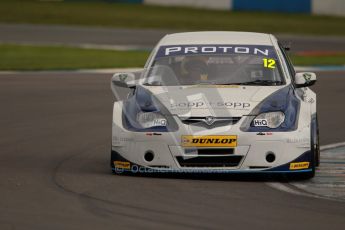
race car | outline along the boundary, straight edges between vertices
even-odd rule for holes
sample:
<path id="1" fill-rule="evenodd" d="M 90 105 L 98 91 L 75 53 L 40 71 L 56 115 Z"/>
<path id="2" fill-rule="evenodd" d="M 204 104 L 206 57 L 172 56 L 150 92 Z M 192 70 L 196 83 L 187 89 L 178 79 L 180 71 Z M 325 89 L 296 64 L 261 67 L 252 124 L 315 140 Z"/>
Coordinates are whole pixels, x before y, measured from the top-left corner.
<path id="1" fill-rule="evenodd" d="M 149 57 L 143 70 L 117 73 L 111 79 L 111 88 L 116 98 L 113 108 L 111 157 L 110 161 L 112 172 L 117 173 L 127 172 L 138 173 L 274 173 L 310 178 L 315 175 L 315 169 L 319 164 L 319 139 L 316 103 L 316 95 L 310 88 L 316 81 L 316 73 L 306 72 L 296 73 L 283 45 L 271 34 L 245 32 L 188 32 L 167 35 L 160 40 Z"/>

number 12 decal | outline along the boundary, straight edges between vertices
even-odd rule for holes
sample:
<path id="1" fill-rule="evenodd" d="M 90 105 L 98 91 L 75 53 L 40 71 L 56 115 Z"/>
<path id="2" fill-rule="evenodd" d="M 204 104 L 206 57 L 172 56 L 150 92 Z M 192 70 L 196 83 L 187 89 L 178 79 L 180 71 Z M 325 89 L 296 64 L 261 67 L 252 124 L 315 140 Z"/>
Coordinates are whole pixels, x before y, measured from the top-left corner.
<path id="1" fill-rule="evenodd" d="M 274 59 L 269 59 L 265 58 L 263 59 L 264 65 L 264 67 L 269 68 L 275 68 L 275 65 L 276 63 Z"/>

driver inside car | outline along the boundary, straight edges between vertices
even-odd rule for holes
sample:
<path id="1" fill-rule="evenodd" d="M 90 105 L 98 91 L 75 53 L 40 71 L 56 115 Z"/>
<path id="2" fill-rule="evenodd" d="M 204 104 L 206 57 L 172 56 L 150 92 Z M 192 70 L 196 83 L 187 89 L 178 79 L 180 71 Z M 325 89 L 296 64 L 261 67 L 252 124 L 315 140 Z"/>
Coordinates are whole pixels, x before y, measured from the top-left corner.
<path id="1" fill-rule="evenodd" d="M 186 84 L 195 84 L 205 82 L 209 81 L 208 80 L 209 70 L 207 62 L 208 58 L 207 57 L 197 56 L 188 56 L 183 59 L 183 60 L 181 64 L 181 74 L 180 83 L 181 85 Z"/>

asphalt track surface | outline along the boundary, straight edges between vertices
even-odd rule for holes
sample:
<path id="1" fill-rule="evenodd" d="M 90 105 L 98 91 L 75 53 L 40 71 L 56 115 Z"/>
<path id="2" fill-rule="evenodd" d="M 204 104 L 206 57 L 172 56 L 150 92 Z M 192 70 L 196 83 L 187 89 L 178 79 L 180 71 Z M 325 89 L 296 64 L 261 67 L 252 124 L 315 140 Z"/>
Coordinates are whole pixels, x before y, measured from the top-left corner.
<path id="1" fill-rule="evenodd" d="M 162 30 L 132 29 L 104 28 L 95 28 L 72 26 L 46 25 L 14 24 L 0 24 L 0 42 L 5 43 L 19 43 L 42 44 L 58 44 L 76 46 L 81 46 L 90 45 L 94 47 L 107 48 L 114 46 L 114 48 L 146 49 L 150 49 L 166 34 L 182 31 Z M 287 43 L 291 42 L 291 47 L 293 52 L 304 51 L 345 51 L 345 37 L 340 37 L 301 35 L 303 36 L 277 34 L 278 39 L 283 43 Z"/>
<path id="2" fill-rule="evenodd" d="M 290 229 L 343 229 L 345 225 L 345 203 L 335 201 L 295 195 L 275 190 L 262 181 L 241 180 L 222 178 L 207 179 L 201 178 L 167 178 L 111 175 L 109 164 L 109 156 L 111 135 L 112 97 L 109 74 L 47 73 L 25 73 L 21 74 L 0 74 L 0 100 L 1 104 L 0 123 L 0 229 L 50 229 L 153 229 Z M 319 81 L 313 88 L 318 94 L 318 104 L 321 138 L 321 145 L 343 141 L 345 136 L 344 122 L 345 72 L 319 73 Z"/>

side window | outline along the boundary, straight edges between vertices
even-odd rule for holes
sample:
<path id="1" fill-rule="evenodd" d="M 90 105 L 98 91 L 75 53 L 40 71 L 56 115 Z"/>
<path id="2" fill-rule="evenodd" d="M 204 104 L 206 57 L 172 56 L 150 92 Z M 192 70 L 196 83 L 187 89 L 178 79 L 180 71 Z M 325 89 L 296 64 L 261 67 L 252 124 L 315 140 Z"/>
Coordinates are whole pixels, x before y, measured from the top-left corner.
<path id="1" fill-rule="evenodd" d="M 282 46 L 280 44 L 279 46 L 281 51 L 287 64 L 289 72 L 292 77 L 293 81 L 295 78 L 295 73 L 296 73 L 293 66 L 291 61 L 289 57 Z"/>

